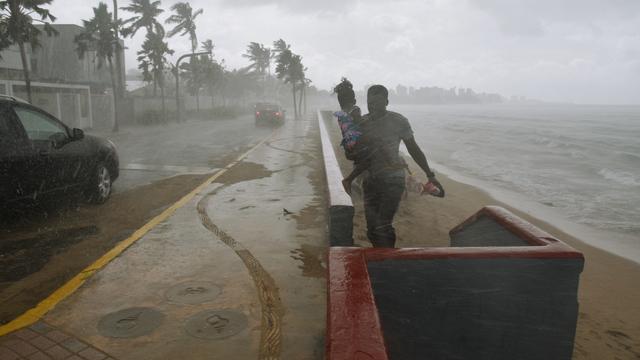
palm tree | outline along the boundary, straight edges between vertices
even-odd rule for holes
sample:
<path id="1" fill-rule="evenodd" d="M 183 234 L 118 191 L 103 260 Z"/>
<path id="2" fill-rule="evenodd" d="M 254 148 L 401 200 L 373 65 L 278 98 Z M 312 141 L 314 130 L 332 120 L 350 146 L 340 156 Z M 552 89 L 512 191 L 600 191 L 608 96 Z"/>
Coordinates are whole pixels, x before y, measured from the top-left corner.
<path id="1" fill-rule="evenodd" d="M 156 34 L 160 32 L 164 33 L 162 26 L 157 20 L 157 18 L 164 10 L 160 8 L 161 1 L 141 0 L 132 0 L 132 2 L 129 6 L 123 7 L 120 9 L 136 14 L 123 22 L 122 34 L 126 37 L 132 37 L 142 28 L 146 29 L 147 35 L 155 32 Z M 153 96 L 156 97 L 158 85 L 158 80 L 153 74 Z"/>
<path id="2" fill-rule="evenodd" d="M 164 74 L 167 62 L 166 56 L 174 53 L 174 51 L 168 48 L 168 43 L 164 41 L 165 39 L 165 34 L 164 29 L 159 25 L 154 32 L 147 32 L 145 41 L 142 46 L 141 50 L 137 52 L 138 56 L 137 60 L 141 63 L 140 67 L 143 71 L 143 76 L 146 72 L 152 74 L 154 81 L 156 81 L 160 87 L 162 103 L 162 113 L 166 121 L 165 86 L 165 79 Z"/>
<path id="3" fill-rule="evenodd" d="M 103 66 L 106 60 L 109 67 L 114 95 L 114 103 L 116 110 L 118 107 L 116 93 L 117 85 L 113 67 L 113 58 L 115 54 L 115 49 L 120 46 L 116 36 L 111 14 L 108 11 L 106 3 L 100 2 L 98 6 L 93 8 L 94 16 L 88 20 L 83 20 L 84 31 L 75 37 L 78 55 L 82 58 L 89 51 L 94 51 L 97 59 L 99 68 Z M 118 117 L 115 116 L 113 131 L 118 131 Z"/>
<path id="4" fill-rule="evenodd" d="M 5 18 L 4 17 L 0 17 L 0 60 L 2 60 L 1 51 L 11 45 L 11 41 L 10 40 L 7 36 L 2 36 L 8 34 L 8 24 Z"/>
<path id="5" fill-rule="evenodd" d="M 218 83 L 222 76 L 223 69 L 217 62 L 214 58 L 213 53 L 214 46 L 212 39 L 208 39 L 203 42 L 201 47 L 203 51 L 210 53 L 210 55 L 205 55 L 201 57 L 202 71 L 203 81 L 206 85 L 208 89 L 211 100 L 212 108 L 215 104 L 214 99 L 214 91 Z"/>
<path id="6" fill-rule="evenodd" d="M 206 52 L 210 53 L 210 58 L 213 59 L 213 51 L 215 46 L 212 40 L 210 39 L 206 39 L 208 40 L 203 41 L 201 45 L 202 50 Z"/>
<path id="7" fill-rule="evenodd" d="M 122 34 L 126 37 L 134 37 L 138 30 L 142 28 L 146 29 L 147 33 L 154 32 L 154 28 L 161 26 L 157 19 L 157 18 L 164 10 L 160 8 L 161 1 L 141 0 L 133 0 L 129 6 L 123 7 L 120 9 L 136 14 L 123 22 Z"/>
<path id="8" fill-rule="evenodd" d="M 267 81 L 267 69 L 270 74 L 270 65 L 272 57 L 272 52 L 270 48 L 266 48 L 263 44 L 260 44 L 255 42 L 251 42 L 248 46 L 245 54 L 243 54 L 243 57 L 248 58 L 251 63 L 249 67 L 251 69 L 256 73 L 260 75 L 262 79 L 263 95 L 264 96 L 267 89 L 266 85 Z"/>
<path id="9" fill-rule="evenodd" d="M 176 12 L 164 21 L 168 24 L 175 24 L 174 28 L 170 30 L 167 34 L 168 37 L 172 37 L 180 32 L 180 36 L 188 35 L 190 37 L 192 54 L 196 51 L 198 45 L 195 21 L 196 17 L 203 13 L 203 9 L 199 9 L 194 12 L 190 4 L 186 2 L 178 2 L 171 7 L 171 10 Z M 197 109 L 199 112 L 199 89 L 196 89 L 196 103 Z M 192 56 L 190 60 L 192 69 L 195 68 L 194 63 L 198 60 Z"/>
<path id="10" fill-rule="evenodd" d="M 251 42 L 248 46 L 246 53 L 241 56 L 248 58 L 251 63 L 250 68 L 260 75 L 264 76 L 266 72 L 270 67 L 270 62 L 272 57 L 270 48 L 266 48 L 263 44 L 260 44 L 255 42 Z"/>
<path id="11" fill-rule="evenodd" d="M 14 44 L 18 45 L 20 52 L 28 100 L 30 102 L 32 101 L 30 76 L 29 71 L 29 65 L 26 55 L 25 43 L 30 43 L 32 49 L 39 46 L 39 38 L 41 32 L 33 23 L 34 21 L 44 24 L 44 30 L 48 36 L 59 34 L 50 24 L 47 20 L 54 22 L 56 18 L 46 9 L 42 6 L 51 4 L 52 0 L 1 0 L 0 5 L 0 43 L 0 51 L 4 47 Z M 39 18 L 33 19 L 32 14 L 36 14 Z"/>
<path id="12" fill-rule="evenodd" d="M 125 80 L 123 74 L 122 53 L 123 49 L 120 45 L 120 30 L 121 22 L 118 18 L 118 9 L 117 0 L 113 0 L 113 20 L 112 24 L 115 37 L 114 49 L 115 65 L 115 74 L 117 74 L 117 78 L 116 89 L 114 89 L 114 95 L 118 100 L 115 102 L 116 106 L 116 112 L 115 116 L 117 120 L 120 115 L 120 109 L 119 105 L 124 96 L 125 87 L 124 82 Z M 116 125 L 118 122 L 116 119 Z"/>
<path id="13" fill-rule="evenodd" d="M 293 54 L 289 46 L 282 38 L 274 42 L 274 52 L 276 55 L 276 66 L 275 70 L 277 78 L 285 81 L 285 83 L 292 83 L 293 102 L 294 112 L 294 117 L 297 117 L 296 94 L 295 83 L 291 82 L 288 75 L 290 64 L 292 60 Z"/>
<path id="14" fill-rule="evenodd" d="M 166 36 L 171 37 L 179 33 L 181 37 L 188 34 L 191 42 L 192 54 L 196 51 L 198 44 L 197 40 L 195 20 L 197 16 L 203 13 L 203 9 L 199 9 L 194 12 L 189 3 L 185 2 L 178 2 L 171 7 L 171 10 L 176 12 L 164 21 L 168 24 L 175 24 L 175 27 L 168 32 Z"/>
<path id="15" fill-rule="evenodd" d="M 309 88 L 312 82 L 312 80 L 305 77 L 304 81 L 303 94 L 302 93 L 304 100 L 304 109 L 303 113 L 306 114 L 307 112 L 307 104 L 306 89 Z M 305 69 L 306 71 L 306 68 Z"/>
<path id="16" fill-rule="evenodd" d="M 302 62 L 302 56 L 298 55 L 294 55 L 291 60 L 290 65 L 288 71 L 289 72 L 288 77 L 291 83 L 295 84 L 299 84 L 299 91 L 297 112 L 298 116 L 302 116 L 302 102 L 305 90 L 306 83 L 305 82 L 305 72 L 307 69 Z"/>
<path id="17" fill-rule="evenodd" d="M 284 40 L 280 39 L 274 42 L 274 51 L 276 54 L 276 74 L 278 78 L 284 80 L 285 83 L 290 83 L 292 87 L 294 114 L 295 118 L 299 118 L 299 107 L 296 94 L 297 90 L 297 84 L 301 83 L 304 88 L 304 72 L 306 69 L 302 63 L 302 57 L 293 53 L 290 49 L 290 47 Z"/>

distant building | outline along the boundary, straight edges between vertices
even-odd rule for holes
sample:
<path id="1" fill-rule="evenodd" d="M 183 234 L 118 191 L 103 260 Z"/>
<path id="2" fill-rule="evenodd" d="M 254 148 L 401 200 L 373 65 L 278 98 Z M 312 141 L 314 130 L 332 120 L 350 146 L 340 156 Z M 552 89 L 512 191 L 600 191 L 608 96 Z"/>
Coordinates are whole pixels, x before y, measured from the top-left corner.
<path id="1" fill-rule="evenodd" d="M 75 37 L 84 31 L 83 27 L 71 24 L 52 24 L 53 28 L 58 31 L 58 35 L 47 36 L 43 30 L 39 39 L 41 45 L 33 49 L 26 44 L 27 65 L 30 71 L 30 78 L 32 82 L 32 96 L 34 104 L 43 108 L 62 119 L 70 126 L 93 127 L 96 111 L 103 119 L 107 113 L 112 119 L 111 100 L 94 98 L 93 102 L 100 101 L 99 110 L 92 109 L 92 95 L 112 94 L 112 84 L 108 64 L 106 63 L 99 67 L 95 51 L 88 51 L 81 60 L 76 50 Z M 26 88 L 24 83 L 23 68 L 18 46 L 12 46 L 0 52 L 0 94 L 7 94 L 26 99 Z M 118 75 L 124 82 L 124 54 L 121 55 L 122 71 Z M 42 30 L 43 25 L 35 25 Z"/>

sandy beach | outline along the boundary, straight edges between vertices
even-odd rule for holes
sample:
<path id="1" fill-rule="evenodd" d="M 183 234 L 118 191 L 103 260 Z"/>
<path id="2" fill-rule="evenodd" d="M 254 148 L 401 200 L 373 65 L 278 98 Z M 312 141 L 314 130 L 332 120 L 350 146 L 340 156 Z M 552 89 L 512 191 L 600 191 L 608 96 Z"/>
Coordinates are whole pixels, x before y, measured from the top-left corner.
<path id="1" fill-rule="evenodd" d="M 398 235 L 397 247 L 428 247 L 449 246 L 449 230 L 485 205 L 499 205 L 508 209 L 582 252 L 585 257 L 585 268 L 580 279 L 579 302 L 580 309 L 573 359 L 640 359 L 640 265 L 586 244 L 578 239 L 509 205 L 497 201 L 480 189 L 453 180 L 439 173 L 438 178 L 447 191 L 447 196 L 443 199 L 411 193 L 403 200 L 395 220 L 395 225 Z M 366 237 L 364 216 L 361 201 L 358 196 L 354 196 L 356 209 L 354 236 L 358 246 L 371 246 Z"/>

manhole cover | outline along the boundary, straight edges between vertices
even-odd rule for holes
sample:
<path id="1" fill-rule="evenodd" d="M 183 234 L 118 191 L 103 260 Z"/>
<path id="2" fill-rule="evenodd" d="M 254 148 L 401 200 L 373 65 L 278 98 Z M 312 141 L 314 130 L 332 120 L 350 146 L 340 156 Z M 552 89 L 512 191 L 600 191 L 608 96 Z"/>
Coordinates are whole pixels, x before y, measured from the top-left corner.
<path id="1" fill-rule="evenodd" d="M 166 299 L 171 302 L 183 304 L 198 304 L 214 300 L 221 292 L 220 287 L 210 282 L 205 282 L 191 281 L 187 282 L 181 283 L 170 288 L 165 294 Z"/>
<path id="2" fill-rule="evenodd" d="M 158 327 L 162 322 L 165 315 L 155 309 L 140 307 L 130 308 L 105 315 L 100 320 L 98 324 L 98 330 L 104 336 L 116 338 L 132 338 L 148 334 Z"/>
<path id="3" fill-rule="evenodd" d="M 247 317 L 243 313 L 232 310 L 207 310 L 199 313 L 191 317 L 187 322 L 185 327 L 188 334 L 195 337 L 205 339 L 223 339 L 235 335 L 247 327 L 248 323 Z"/>

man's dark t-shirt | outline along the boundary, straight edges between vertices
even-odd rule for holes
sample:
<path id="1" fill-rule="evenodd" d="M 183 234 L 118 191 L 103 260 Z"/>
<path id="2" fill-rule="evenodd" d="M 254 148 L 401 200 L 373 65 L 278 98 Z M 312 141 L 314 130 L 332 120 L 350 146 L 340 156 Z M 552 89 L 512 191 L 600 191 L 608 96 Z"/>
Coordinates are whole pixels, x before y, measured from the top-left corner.
<path id="1" fill-rule="evenodd" d="M 373 118 L 369 115 L 365 115 L 359 125 L 361 130 L 368 141 L 374 147 L 368 157 L 368 175 L 372 177 L 404 177 L 404 171 L 406 164 L 403 159 L 399 154 L 399 146 L 401 141 L 413 137 L 413 132 L 408 121 L 403 115 L 388 110 L 385 115 L 379 118 Z"/>

